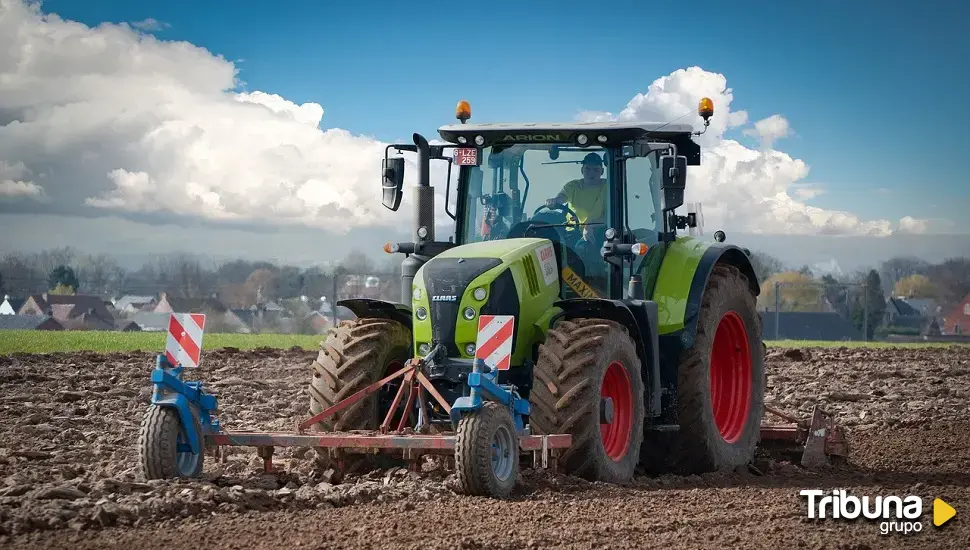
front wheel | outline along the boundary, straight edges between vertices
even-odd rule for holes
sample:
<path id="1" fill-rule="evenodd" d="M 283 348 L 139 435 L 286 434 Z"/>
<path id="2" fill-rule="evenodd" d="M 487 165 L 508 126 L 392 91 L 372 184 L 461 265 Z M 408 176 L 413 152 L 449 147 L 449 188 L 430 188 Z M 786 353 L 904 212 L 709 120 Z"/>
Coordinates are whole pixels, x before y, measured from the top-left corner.
<path id="1" fill-rule="evenodd" d="M 539 358 L 534 369 L 535 378 L 530 395 L 532 411 L 530 422 L 533 434 L 572 434 L 572 444 L 558 460 L 564 471 L 595 481 L 622 483 L 632 479 L 638 460 L 643 437 L 644 409 L 641 365 L 634 342 L 623 325 L 604 319 L 576 319 L 557 322 L 539 351 Z"/>

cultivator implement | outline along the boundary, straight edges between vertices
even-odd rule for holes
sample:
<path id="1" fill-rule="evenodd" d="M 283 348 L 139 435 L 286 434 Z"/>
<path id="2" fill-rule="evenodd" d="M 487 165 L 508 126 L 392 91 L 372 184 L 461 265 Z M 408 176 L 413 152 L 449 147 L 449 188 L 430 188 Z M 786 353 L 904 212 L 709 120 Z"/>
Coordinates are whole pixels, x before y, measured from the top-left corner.
<path id="1" fill-rule="evenodd" d="M 433 368 L 438 349 L 407 361 L 404 367 L 299 423 L 293 432 L 225 431 L 213 416 L 218 407 L 216 396 L 206 393 L 201 382 L 183 382 L 186 365 L 198 366 L 204 316 L 173 314 L 165 353 L 158 356 L 151 377 L 154 387 L 152 402 L 144 418 L 139 443 L 143 472 L 147 478 L 196 477 L 201 473 L 203 456 L 207 450 L 217 457 L 226 446 L 255 446 L 267 473 L 274 469 L 272 458 L 276 447 L 308 447 L 340 453 L 389 454 L 413 463 L 425 455 L 454 455 L 456 468 L 468 479 L 483 475 L 493 475 L 496 481 L 491 487 L 489 496 L 506 497 L 514 485 L 522 453 L 532 453 L 535 468 L 555 468 L 557 455 L 572 444 L 569 434 L 531 435 L 522 418 L 530 413 L 530 403 L 520 397 L 513 386 L 497 383 L 497 371 L 480 358 L 473 359 L 466 383 L 468 392 L 450 404 L 433 386 L 426 373 Z M 390 408 L 378 430 L 345 432 L 308 432 L 318 423 L 353 406 L 395 380 L 402 380 Z M 429 394 L 450 417 L 451 425 L 435 425 L 428 421 L 427 398 Z M 491 454 L 461 452 L 462 447 L 478 448 L 491 446 Z M 416 410 L 418 422 L 412 427 L 408 421 Z M 394 422 L 395 412 L 401 412 L 399 421 Z"/>
<path id="2" fill-rule="evenodd" d="M 795 456 L 797 461 L 806 468 L 816 468 L 837 461 L 846 459 L 848 455 L 848 443 L 842 427 L 836 423 L 833 416 L 822 409 L 820 405 L 815 405 L 810 419 L 798 419 L 766 405 L 765 412 L 791 423 L 787 425 L 766 423 L 761 426 L 761 447 Z"/>

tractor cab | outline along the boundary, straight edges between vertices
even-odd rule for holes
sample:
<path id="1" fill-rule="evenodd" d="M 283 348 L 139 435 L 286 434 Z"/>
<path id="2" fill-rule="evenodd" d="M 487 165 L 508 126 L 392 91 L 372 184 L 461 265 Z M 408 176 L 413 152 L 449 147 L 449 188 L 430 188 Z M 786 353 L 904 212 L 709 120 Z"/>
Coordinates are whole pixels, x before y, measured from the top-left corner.
<path id="1" fill-rule="evenodd" d="M 590 297 L 623 298 L 631 275 L 647 281 L 655 278 L 666 243 L 675 239 L 677 229 L 695 226 L 695 215 L 677 216 L 673 211 L 683 204 L 687 165 L 700 165 L 700 148 L 691 138 L 697 134 L 689 124 L 600 122 L 582 123 L 466 123 L 472 112 L 467 102 L 461 101 L 456 114 L 461 123 L 438 128 L 445 145 L 424 145 L 416 134 L 414 146 L 394 145 L 389 148 L 419 152 L 419 170 L 427 178 L 426 162 L 439 159 L 450 163 L 446 207 L 452 204 L 451 192 L 457 192 L 455 212 L 447 211 L 455 223 L 454 240 L 446 245 L 427 242 L 428 257 L 448 247 L 491 241 L 522 238 L 539 238 L 551 240 L 560 266 L 560 298 Z M 384 205 L 393 210 L 399 207 L 404 160 L 385 157 Z M 697 110 L 707 123 L 713 112 L 713 104 L 705 97 Z M 458 168 L 457 189 L 451 189 L 451 167 Z M 429 223 L 418 222 L 427 241 Z M 420 196 L 423 186 L 431 185 L 419 180 L 416 190 Z M 393 251 L 403 251 L 410 243 L 395 246 Z M 425 146 L 429 150 L 425 161 L 420 153 Z"/>

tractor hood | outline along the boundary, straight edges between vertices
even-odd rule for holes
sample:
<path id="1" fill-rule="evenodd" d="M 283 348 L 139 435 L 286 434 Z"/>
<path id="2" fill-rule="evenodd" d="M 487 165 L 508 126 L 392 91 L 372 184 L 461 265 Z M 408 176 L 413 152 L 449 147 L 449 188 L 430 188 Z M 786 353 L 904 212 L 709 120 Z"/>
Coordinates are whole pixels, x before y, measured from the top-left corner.
<path id="1" fill-rule="evenodd" d="M 439 258 L 490 258 L 508 260 L 520 255 L 527 250 L 534 249 L 537 245 L 549 241 L 539 238 L 515 238 L 501 240 L 478 242 L 466 244 L 452 248 L 435 256 L 429 263 Z"/>
<path id="2" fill-rule="evenodd" d="M 512 365 L 516 364 L 532 350 L 527 346 L 517 347 L 520 336 L 531 334 L 531 327 L 552 305 L 559 293 L 559 279 L 553 242 L 540 238 L 517 238 L 465 244 L 440 253 L 421 266 L 414 279 L 412 288 L 413 326 L 417 355 L 434 342 L 444 345 L 450 357 L 473 357 L 480 315 L 510 315 L 516 318 Z"/>

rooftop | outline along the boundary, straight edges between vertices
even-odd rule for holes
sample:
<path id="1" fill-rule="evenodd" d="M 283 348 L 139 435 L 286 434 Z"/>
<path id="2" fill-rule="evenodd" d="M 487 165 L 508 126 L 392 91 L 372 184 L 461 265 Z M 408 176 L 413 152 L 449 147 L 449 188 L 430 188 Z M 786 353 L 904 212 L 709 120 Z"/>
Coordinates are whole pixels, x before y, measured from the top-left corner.
<path id="1" fill-rule="evenodd" d="M 445 125 L 439 128 L 439 132 L 513 131 L 517 130 L 540 131 L 584 131 L 589 132 L 634 129 L 654 133 L 659 136 L 691 133 L 695 131 L 694 127 L 688 124 L 676 123 L 642 122 L 631 121 L 629 122 L 513 122 L 491 123 L 474 123 Z"/>

